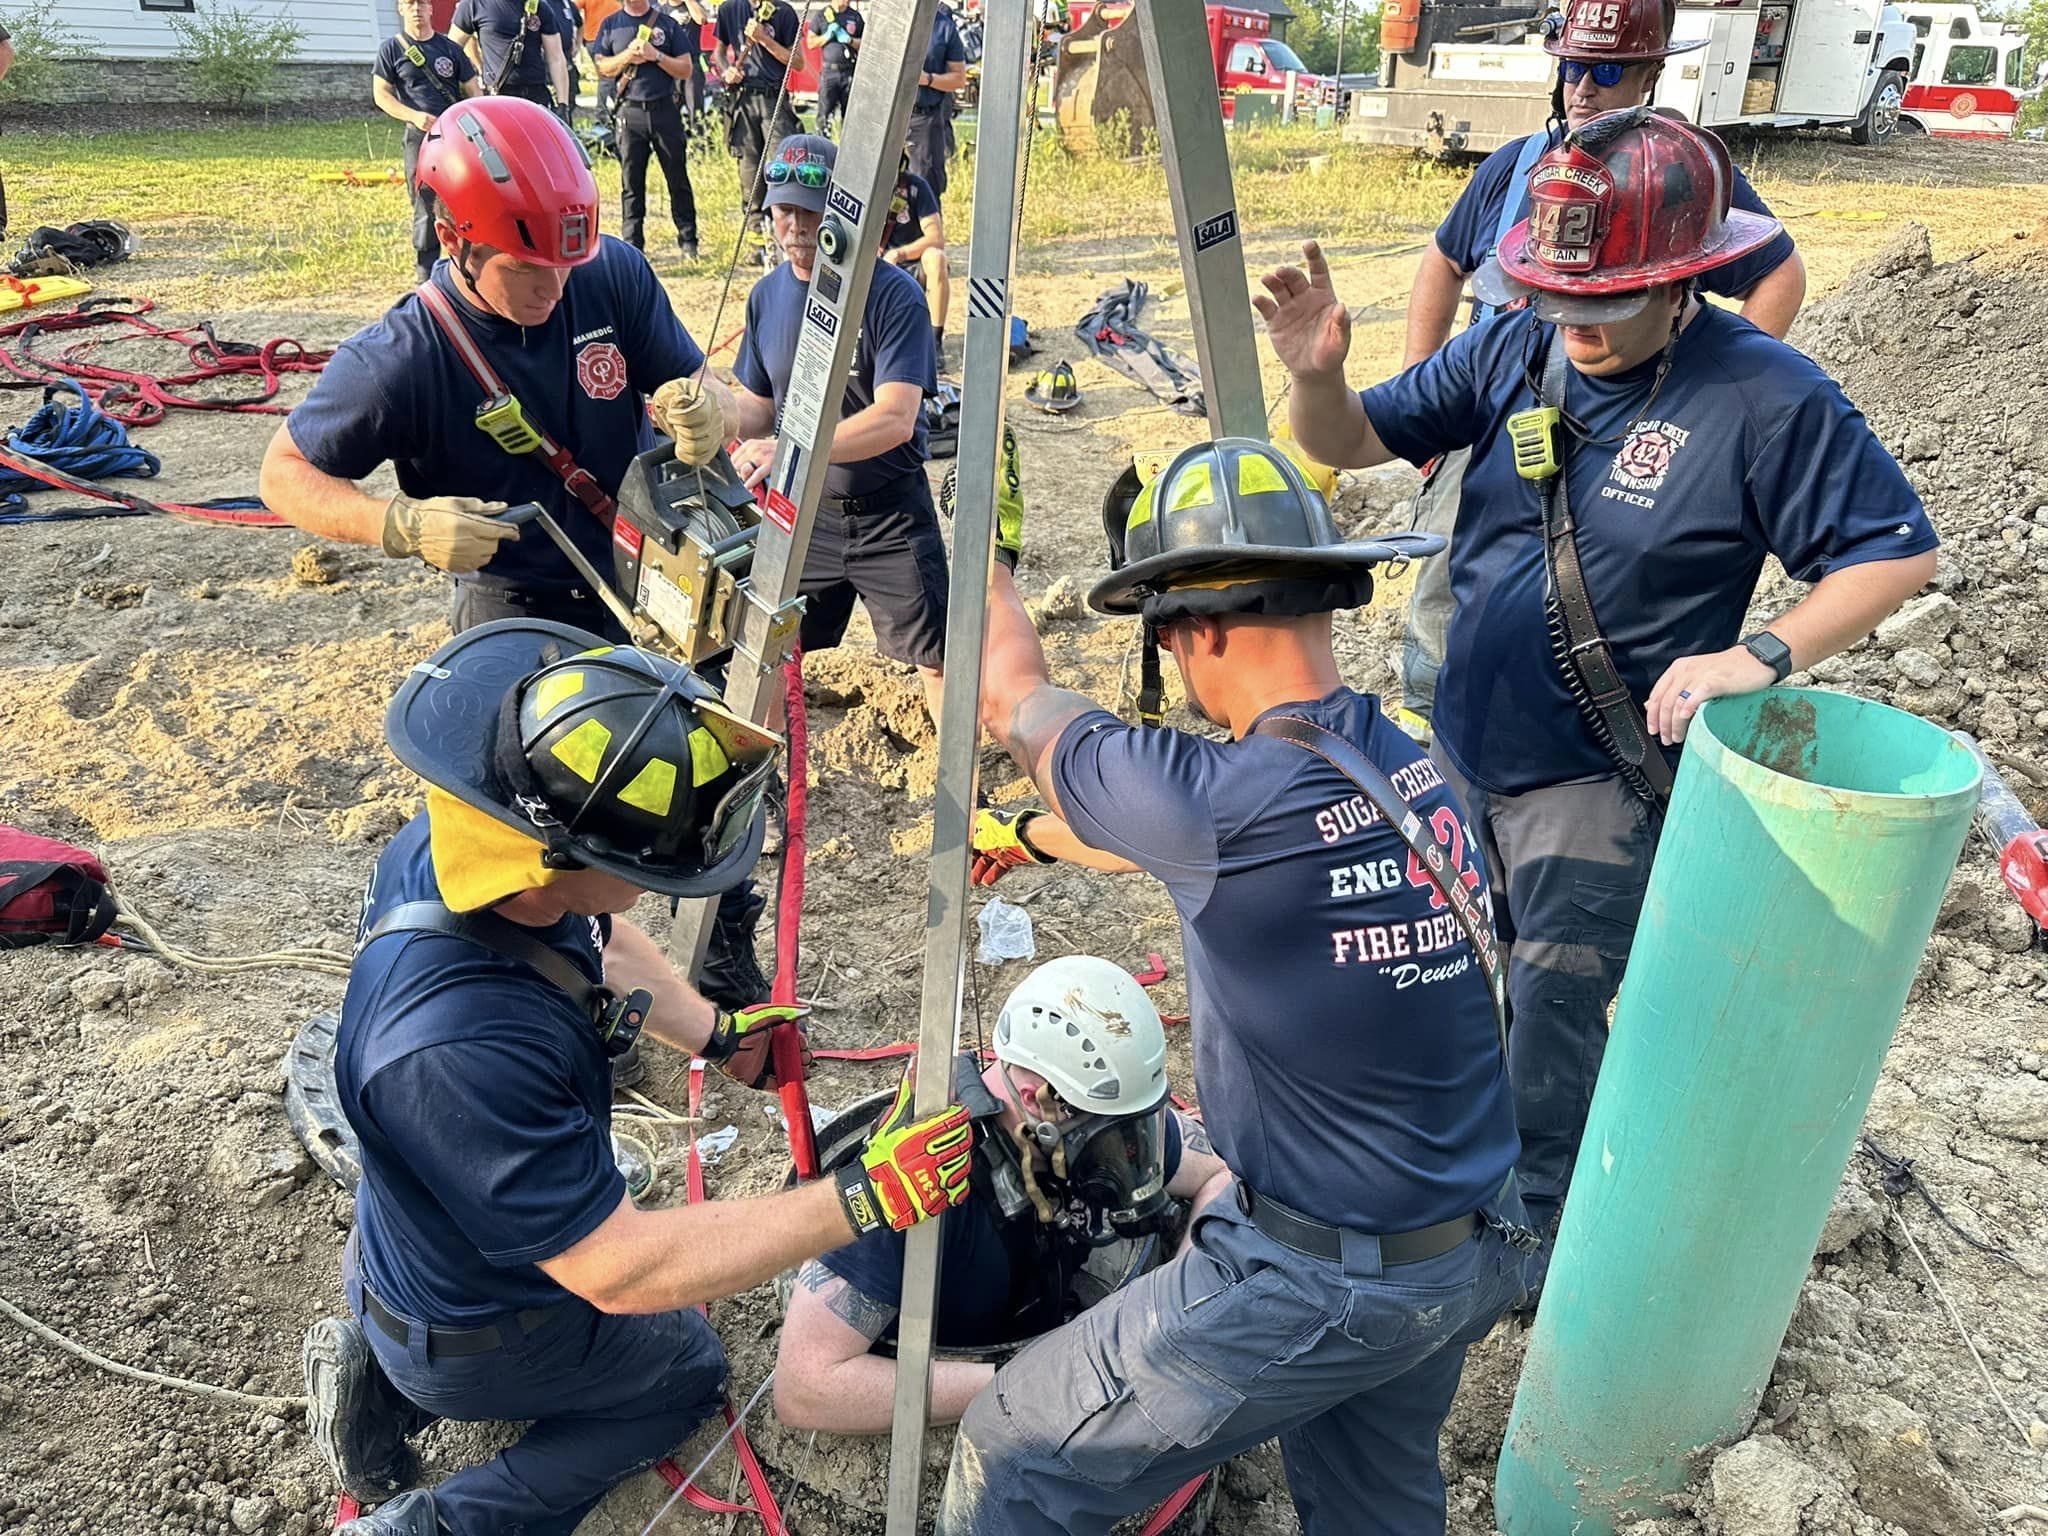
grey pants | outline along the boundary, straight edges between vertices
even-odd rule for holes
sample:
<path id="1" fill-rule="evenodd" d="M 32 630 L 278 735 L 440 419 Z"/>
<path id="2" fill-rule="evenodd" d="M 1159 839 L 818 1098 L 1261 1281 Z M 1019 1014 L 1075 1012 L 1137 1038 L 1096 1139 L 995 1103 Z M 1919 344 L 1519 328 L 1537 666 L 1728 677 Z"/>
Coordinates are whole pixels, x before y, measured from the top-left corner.
<path id="1" fill-rule="evenodd" d="M 1151 1506 L 1193 1476 L 1277 1435 L 1303 1530 L 1315 1536 L 1420 1536 L 1446 1528 L 1437 1436 L 1458 1383 L 1467 1349 L 1525 1296 L 1525 1258 L 1492 1226 L 1440 1257 L 1382 1272 L 1377 1241 L 1348 1233 L 1342 1262 L 1305 1257 L 1256 1230 L 1228 1192 L 1205 1208 L 1188 1251 L 1025 1349 L 975 1398 L 961 1422 L 935 1536 L 1057 1536 L 1108 1531 L 1118 1519 Z M 1520 1222 L 1520 1207 L 1510 1193 L 1494 1220 Z"/>
<path id="2" fill-rule="evenodd" d="M 1607 1039 L 1608 1010 L 1622 981 L 1660 831 L 1660 820 L 1638 796 L 1613 777 L 1507 795 L 1483 791 L 1461 777 L 1438 745 L 1430 754 L 1469 813 L 1471 828 L 1489 863 L 1496 924 L 1509 964 L 1510 1078 L 1522 1148 L 1517 1177 L 1532 1224 L 1547 1234 L 1568 1189 Z"/>
<path id="3" fill-rule="evenodd" d="M 1454 607 L 1450 579 L 1450 550 L 1419 560 L 1404 637 L 1402 664 L 1403 705 L 1425 719 L 1432 717 L 1437 676 L 1443 662 L 1447 628 Z M 1436 462 L 1417 494 L 1412 526 L 1417 531 L 1438 533 L 1451 538 L 1459 510 L 1463 477 L 1471 456 L 1469 448 L 1447 452 Z"/>

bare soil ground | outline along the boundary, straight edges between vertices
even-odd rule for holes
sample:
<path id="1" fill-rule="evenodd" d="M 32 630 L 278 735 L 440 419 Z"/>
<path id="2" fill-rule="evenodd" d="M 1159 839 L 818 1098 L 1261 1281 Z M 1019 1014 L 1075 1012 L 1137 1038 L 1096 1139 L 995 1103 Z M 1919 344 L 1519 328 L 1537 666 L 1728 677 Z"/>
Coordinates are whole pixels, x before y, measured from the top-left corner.
<path id="1" fill-rule="evenodd" d="M 380 739 L 383 706 L 405 670 L 447 636 L 445 580 L 361 549 L 314 563 L 300 537 L 131 520 L 0 531 L 0 819 L 100 849 L 123 892 L 181 944 L 216 954 L 319 941 L 346 949 L 362 883 L 381 844 L 420 801 Z M 41 949 L 0 960 L 0 1295 L 108 1356 L 259 1393 L 296 1394 L 301 1331 L 339 1304 L 338 1258 L 351 1206 L 299 1153 L 280 1108 L 279 1058 L 303 1019 L 338 1002 L 337 980 L 287 969 L 208 978 L 135 955 Z M 1882 269 L 1821 306 L 1794 337 L 1840 374 L 1919 483 L 1947 542 L 1935 607 L 1826 670 L 1825 679 L 1979 731 L 2042 812 L 2048 723 L 2048 266 L 2035 256 L 2048 153 L 1913 143 L 1883 157 L 1810 142 L 1744 153 L 1800 240 L 1820 295 L 1878 255 Z M 2027 1527 L 1997 1512 L 2048 1498 L 2040 1456 L 2007 1421 L 1859 1166 L 1852 1167 L 1755 1432 L 1655 1527 L 1666 1536 L 1970 1536 Z M 1966 857 L 1872 1106 L 1868 1130 L 1917 1167 L 1957 1224 L 2011 1249 L 2016 1265 L 1968 1249 L 1911 1199 L 1904 1212 L 2021 1424 L 2048 1417 L 2047 970 L 1974 844 Z M 111 1379 L 0 1321 L 0 1530 L 307 1534 L 327 1527 L 333 1492 L 297 1421 Z M 865 1047 L 914 1032 L 934 745 L 910 675 L 872 658 L 860 623 L 845 650 L 812 658 L 811 853 L 801 976 L 818 1044 Z M 1132 660 L 1131 626 L 1085 615 L 1077 597 L 1101 562 L 1098 500 L 1132 447 L 1192 440 L 1199 429 L 1086 362 L 1082 410 L 1053 420 L 1014 402 L 1032 514 L 1024 574 L 1062 678 L 1114 700 Z M 1040 952 L 1169 957 L 1161 1007 L 1182 1007 L 1176 921 L 1148 883 L 1065 870 L 1008 880 L 995 894 L 1029 903 Z M 1165 234 L 1066 241 L 1025 254 L 1017 296 L 1055 356 L 1077 352 L 1064 331 L 1100 290 L 1126 274 L 1154 282 L 1162 337 L 1187 345 L 1174 251 Z M 878 1531 L 884 1448 L 781 1432 L 764 1411 L 751 1427 L 798 1532 Z M 1523 1345 L 1505 1328 L 1475 1352 L 1443 1442 L 1455 1536 L 1493 1532 L 1492 1474 Z M 249 490 L 273 420 L 184 414 L 144 438 L 167 462 L 160 493 L 196 497 Z M 1379 378 L 1395 363 L 1413 250 L 1335 252 L 1341 289 L 1360 308 L 1355 379 Z M 787 1162 L 770 1101 L 712 1079 L 707 1127 L 738 1126 L 739 1144 L 710 1171 L 714 1194 L 758 1193 L 780 1182 Z M 1227 1468 L 1213 1530 L 1278 1535 L 1298 1528 L 1271 1448 Z M 776 1308 L 768 1288 L 713 1306 L 744 1401 L 772 1362 Z M 1358 687 L 1390 685 L 1403 594 L 1397 585 L 1342 630 L 1342 659 Z M 379 307 L 365 295 L 354 309 L 214 316 L 226 336 L 336 341 Z M 1414 476 L 1398 468 L 1350 484 L 1342 515 L 1358 527 L 1396 527 Z M 621 1487 L 584 1527 L 595 1536 L 639 1532 L 668 1491 L 646 1476 Z M 1302 230 L 1259 232 L 1254 260 L 1279 260 L 1342 190 L 1301 169 Z M 839 1108 L 881 1085 L 886 1068 L 821 1063 L 813 1100 Z M 441 1472 L 486 1452 L 508 1429 L 438 1429 L 426 1449 Z M 974 966 L 974 1029 L 1026 968 Z M 660 1059 L 645 1090 L 663 1104 L 685 1103 L 682 1063 Z M 663 1135 L 656 1200 L 680 1197 L 682 1143 Z M 715 281 L 673 285 L 686 320 L 708 322 Z M 983 778 L 998 802 L 1024 789 L 993 757 Z M 711 1531 L 709 1520 L 678 1509 L 663 1528 Z M 1928 224 L 1931 248 L 1900 232 L 1907 213 Z M 1188 1082 L 1187 1041 L 1175 1035 L 1173 1067 Z M 148 257 L 124 281 L 148 291 Z"/>

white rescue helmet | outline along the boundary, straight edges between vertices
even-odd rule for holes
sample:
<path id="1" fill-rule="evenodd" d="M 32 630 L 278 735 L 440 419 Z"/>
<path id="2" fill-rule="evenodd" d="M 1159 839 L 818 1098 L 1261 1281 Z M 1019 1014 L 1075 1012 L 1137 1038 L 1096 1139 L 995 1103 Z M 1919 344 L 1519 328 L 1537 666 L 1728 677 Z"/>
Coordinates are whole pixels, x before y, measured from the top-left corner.
<path id="1" fill-rule="evenodd" d="M 999 1061 L 1037 1073 L 1074 1109 L 1111 1117 L 1133 1115 L 1158 1108 L 1166 1096 L 1166 1049 L 1162 1023 L 1144 988 L 1124 969 L 1104 959 L 1078 955 L 1054 959 L 1036 968 L 1009 994 L 995 1028 L 994 1049 Z"/>

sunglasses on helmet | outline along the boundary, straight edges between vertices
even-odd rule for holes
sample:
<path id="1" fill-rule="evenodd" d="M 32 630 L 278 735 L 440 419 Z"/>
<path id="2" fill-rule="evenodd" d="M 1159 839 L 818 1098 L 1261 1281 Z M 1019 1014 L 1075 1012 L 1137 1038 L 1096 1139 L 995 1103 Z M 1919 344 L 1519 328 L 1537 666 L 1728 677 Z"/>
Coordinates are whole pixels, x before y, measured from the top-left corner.
<path id="1" fill-rule="evenodd" d="M 1560 71 L 1563 82 L 1568 86 L 1578 85 L 1590 73 L 1596 86 L 1603 89 L 1613 89 L 1621 84 L 1629 67 L 1627 63 L 1610 61 L 1590 62 L 1566 58 L 1560 62 Z"/>
<path id="2" fill-rule="evenodd" d="M 769 185 L 781 185 L 793 180 L 802 187 L 814 190 L 824 188 L 830 180 L 832 169 L 820 160 L 805 160 L 794 164 L 780 160 L 769 163 L 764 174 Z"/>

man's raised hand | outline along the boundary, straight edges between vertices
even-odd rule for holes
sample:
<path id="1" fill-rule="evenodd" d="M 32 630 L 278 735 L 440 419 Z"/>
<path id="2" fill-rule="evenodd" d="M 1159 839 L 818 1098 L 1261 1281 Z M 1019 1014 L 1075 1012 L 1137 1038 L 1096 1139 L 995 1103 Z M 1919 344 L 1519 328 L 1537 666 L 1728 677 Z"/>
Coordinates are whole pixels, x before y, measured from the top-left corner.
<path id="1" fill-rule="evenodd" d="M 1351 315 L 1335 294 L 1328 266 L 1318 243 L 1310 240 L 1302 246 L 1306 270 L 1290 266 L 1278 268 L 1260 279 L 1267 295 L 1254 295 L 1252 302 L 1266 323 L 1268 336 L 1280 361 L 1298 378 L 1341 373 L 1350 342 Z"/>

